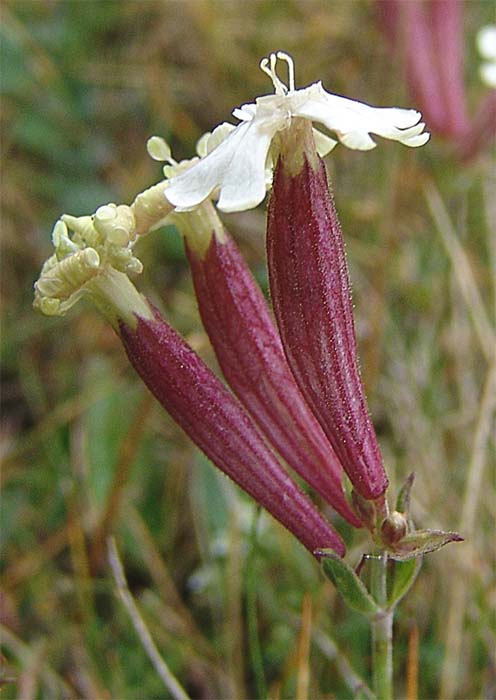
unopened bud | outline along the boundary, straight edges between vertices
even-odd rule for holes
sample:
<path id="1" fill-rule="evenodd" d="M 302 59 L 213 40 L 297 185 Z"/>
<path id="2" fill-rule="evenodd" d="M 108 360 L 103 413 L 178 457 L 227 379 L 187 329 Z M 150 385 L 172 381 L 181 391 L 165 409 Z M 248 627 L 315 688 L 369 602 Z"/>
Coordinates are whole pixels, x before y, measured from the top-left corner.
<path id="1" fill-rule="evenodd" d="M 408 523 L 406 517 L 401 513 L 397 511 L 393 511 L 383 522 L 381 526 L 381 534 L 384 544 L 391 546 L 402 540 L 407 533 L 408 529 Z"/>

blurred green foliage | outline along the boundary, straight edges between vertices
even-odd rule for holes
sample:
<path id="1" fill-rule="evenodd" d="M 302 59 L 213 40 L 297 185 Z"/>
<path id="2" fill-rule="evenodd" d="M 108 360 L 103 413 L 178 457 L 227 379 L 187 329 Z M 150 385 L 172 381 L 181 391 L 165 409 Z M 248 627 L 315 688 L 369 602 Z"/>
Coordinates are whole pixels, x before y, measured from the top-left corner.
<path id="1" fill-rule="evenodd" d="M 3 552 L 4 698 L 168 698 L 117 596 L 106 558 L 103 535 L 114 534 L 131 590 L 161 654 L 193 698 L 250 698 L 266 683 L 270 697 L 295 698 L 297 678 L 310 663 L 310 698 L 354 698 L 346 660 L 361 678 L 369 675 L 369 636 L 366 620 L 348 612 L 309 556 L 276 524 L 263 515 L 254 538 L 255 506 L 211 467 L 149 396 L 129 367 L 117 338 L 89 306 L 62 319 L 45 319 L 32 312 L 32 284 L 50 250 L 50 229 L 61 213 L 86 214 L 107 201 L 126 202 L 161 177 L 159 167 L 146 156 L 145 139 L 156 133 L 170 139 L 175 157 L 189 157 L 200 134 L 229 117 L 232 107 L 270 90 L 257 62 L 275 48 L 292 53 L 300 86 L 322 78 L 327 89 L 377 104 L 410 104 L 400 62 L 392 64 L 378 25 L 374 4 L 367 1 L 123 0 L 4 0 L 2 11 L 2 359 Z M 495 590 L 493 535 L 495 485 L 488 454 L 495 436 L 479 439 L 487 411 L 483 396 L 494 361 L 489 346 L 494 336 L 496 249 L 488 179 L 493 161 L 485 153 L 465 165 L 457 161 L 451 145 L 434 138 L 429 146 L 416 153 L 387 142 L 368 155 L 339 149 L 327 160 L 348 247 L 364 380 L 394 489 L 414 469 L 413 515 L 423 526 L 456 529 L 468 500 L 475 498 L 476 519 L 466 543 L 428 557 L 411 594 L 401 604 L 397 619 L 395 664 L 398 698 L 406 695 L 407 666 L 415 663 L 412 640 L 419 634 L 419 698 L 438 697 L 443 664 L 454 655 L 458 663 L 457 698 L 491 698 L 496 684 L 490 653 L 496 642 L 491 610 Z M 198 317 L 180 237 L 169 226 L 140 242 L 139 254 L 146 267 L 139 285 L 214 368 L 215 362 Z M 262 285 L 266 287 L 262 210 L 224 217 Z M 472 107 L 485 93 L 477 78 L 474 38 L 478 27 L 491 20 L 491 2 L 466 2 L 467 90 Z M 310 597 L 314 637 L 309 660 L 296 654 L 305 593 Z M 454 238 L 440 232 L 423 194 L 436 191 L 455 228 Z M 356 564 L 363 538 L 336 521 L 350 544 L 349 562 Z M 466 493 L 474 469 L 486 470 L 479 492 Z M 454 608 L 462 605 L 462 628 L 448 627 Z M 467 283 L 478 293 L 466 296 Z"/>

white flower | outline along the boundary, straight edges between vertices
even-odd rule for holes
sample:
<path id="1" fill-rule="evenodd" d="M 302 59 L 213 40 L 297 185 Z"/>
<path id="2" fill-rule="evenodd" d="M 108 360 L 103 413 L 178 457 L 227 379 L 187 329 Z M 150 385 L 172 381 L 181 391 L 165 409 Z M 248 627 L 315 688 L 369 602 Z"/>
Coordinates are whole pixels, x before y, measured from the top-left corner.
<path id="1" fill-rule="evenodd" d="M 228 212 L 245 210 L 257 206 L 265 197 L 267 179 L 266 170 L 272 168 L 270 146 L 275 134 L 289 127 L 294 116 L 317 122 L 336 134 L 339 141 L 349 148 L 368 151 L 376 146 L 370 134 L 398 141 L 408 146 L 415 147 L 425 144 L 430 136 L 425 131 L 420 112 L 397 108 L 378 108 L 326 92 L 320 81 L 300 90 L 294 89 L 294 70 L 292 58 L 279 51 L 268 59 L 262 60 L 260 67 L 271 77 L 276 94 L 259 97 L 254 102 L 234 110 L 233 115 L 241 122 L 236 126 L 223 127 L 223 140 L 212 149 L 206 144 L 207 154 L 190 169 L 171 179 L 166 190 L 166 197 L 180 211 L 194 208 L 219 188 L 218 209 Z M 336 145 L 337 141 L 315 130 L 318 153 L 323 156 Z M 276 73 L 277 58 L 288 62 L 289 87 L 282 83 Z"/>
<path id="2" fill-rule="evenodd" d="M 481 78 L 485 84 L 492 88 L 496 88 L 496 25 L 486 25 L 480 29 L 477 35 L 477 47 L 480 54 L 485 60 L 481 65 L 479 69 Z"/>

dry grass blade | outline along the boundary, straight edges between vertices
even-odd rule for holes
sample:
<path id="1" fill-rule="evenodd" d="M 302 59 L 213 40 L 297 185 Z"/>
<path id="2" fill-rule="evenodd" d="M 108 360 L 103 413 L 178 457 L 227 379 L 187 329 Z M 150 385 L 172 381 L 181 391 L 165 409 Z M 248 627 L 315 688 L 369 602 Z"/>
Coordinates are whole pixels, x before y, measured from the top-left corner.
<path id="1" fill-rule="evenodd" d="M 139 447 L 141 438 L 146 428 L 148 416 L 155 402 L 152 397 L 147 391 L 143 396 L 136 409 L 130 426 L 121 444 L 104 512 L 96 532 L 90 554 L 90 561 L 93 570 L 97 570 L 101 565 L 104 555 L 105 543 L 112 530 L 113 525 L 118 513 L 130 475 L 136 453 Z"/>
<path id="2" fill-rule="evenodd" d="M 474 325 L 474 328 L 483 352 L 487 360 L 491 362 L 496 342 L 496 334 L 490 322 L 473 275 L 472 270 L 465 253 L 458 239 L 453 225 L 443 201 L 435 185 L 432 182 L 423 190 L 433 218 L 440 234 L 443 243 L 452 263 L 454 272 Z"/>
<path id="3" fill-rule="evenodd" d="M 486 462 L 488 445 L 491 435 L 491 427 L 493 423 L 493 415 L 496 408 L 496 360 L 487 378 L 484 389 L 475 434 L 471 460 L 468 471 L 468 476 L 459 529 L 468 542 L 475 536 L 474 527 L 481 491 L 484 469 Z M 470 577 L 464 576 L 457 576 L 451 591 L 448 621 L 446 626 L 445 643 L 446 650 L 442 673 L 440 698 L 454 697 L 457 685 L 462 638 L 462 632 L 465 610 L 467 588 L 470 584 Z"/>
<path id="4" fill-rule="evenodd" d="M 473 535 L 478 503 L 480 496 L 488 445 L 491 435 L 491 428 L 493 424 L 493 417 L 496 407 L 496 352 L 494 362 L 485 384 L 475 435 L 471 461 L 469 467 L 465 495 L 460 523 L 460 530 L 467 539 Z"/>
<path id="5" fill-rule="evenodd" d="M 118 593 L 129 615 L 133 625 L 149 658 L 153 665 L 156 671 L 175 700 L 188 700 L 189 697 L 183 688 L 171 672 L 167 665 L 159 653 L 144 621 L 129 590 L 122 565 L 117 550 L 114 540 L 111 537 L 108 542 L 108 559 L 114 578 L 117 588 Z"/>
<path id="6" fill-rule="evenodd" d="M 243 569 L 242 556 L 242 542 L 239 517 L 233 506 L 230 510 L 230 524 L 229 555 L 227 571 L 228 600 L 225 633 L 228 658 L 229 672 L 233 700 L 241 700 L 247 695 L 244 686 L 244 654 L 243 641 L 244 637 L 242 607 L 242 580 L 241 573 Z"/>
<path id="7" fill-rule="evenodd" d="M 37 695 L 39 680 L 44 661 L 46 650 L 46 640 L 42 640 L 32 645 L 32 655 L 26 667 L 19 676 L 18 683 L 18 696 L 24 700 L 34 700 Z"/>
<path id="8" fill-rule="evenodd" d="M 314 643 L 328 660 L 334 662 L 343 681 L 352 693 L 354 697 L 361 697 L 373 700 L 373 693 L 361 677 L 355 672 L 347 658 L 341 652 L 332 638 L 320 629 L 315 626 L 312 632 L 312 639 Z"/>
<path id="9" fill-rule="evenodd" d="M 308 693 L 309 688 L 310 670 L 309 662 L 312 622 L 312 601 L 309 595 L 305 594 L 303 601 L 301 619 L 301 629 L 298 642 L 298 656 L 297 660 L 298 664 L 297 681 L 297 696 L 298 700 L 307 700 L 309 696 Z"/>
<path id="10" fill-rule="evenodd" d="M 63 527 L 51 534 L 45 541 L 38 543 L 36 548 L 19 557 L 10 564 L 3 574 L 3 583 L 4 589 L 8 592 L 14 591 L 22 582 L 31 577 L 50 560 L 54 559 L 64 548 L 67 544 L 69 537 L 68 530 L 71 523 L 66 523 Z"/>
<path id="11" fill-rule="evenodd" d="M 496 317 L 496 199 L 493 194 L 496 190 L 496 168 L 493 168 L 487 182 L 484 183 L 484 207 L 486 214 L 487 227 L 490 234 L 488 238 L 488 242 L 491 270 L 492 273 L 491 278 L 493 281 L 493 309 Z"/>
<path id="12" fill-rule="evenodd" d="M 409 634 L 408 645 L 407 673 L 406 692 L 407 700 L 418 700 L 418 682 L 419 660 L 419 632 L 417 624 L 414 622 Z"/>
<path id="13" fill-rule="evenodd" d="M 75 397 L 59 403 L 52 411 L 42 418 L 39 422 L 31 431 L 24 435 L 22 440 L 17 443 L 10 454 L 7 454 L 3 462 L 3 467 L 1 476 L 2 482 L 6 481 L 27 456 L 36 451 L 41 441 L 47 439 L 59 428 L 68 424 L 79 416 L 85 413 L 96 403 L 107 396 L 117 386 L 116 379 L 117 371 L 109 382 L 81 393 Z"/>
<path id="14" fill-rule="evenodd" d="M 38 653 L 38 649 L 26 644 L 4 625 L 0 625 L 0 634 L 4 648 L 10 652 L 18 661 L 21 667 L 33 669 L 36 664 L 36 658 Z M 76 693 L 44 660 L 40 672 L 40 676 L 50 694 L 45 697 L 54 697 L 63 699 L 76 697 Z M 22 697 L 19 693 L 18 698 Z"/>
<path id="15" fill-rule="evenodd" d="M 216 662 L 216 654 L 211 644 L 202 633 L 184 602 L 179 594 L 173 579 L 146 524 L 140 514 L 131 504 L 127 510 L 127 522 L 143 562 L 150 574 L 161 599 L 174 609 L 182 624 L 181 633 L 186 636 L 193 643 L 195 648 L 205 659 L 212 669 Z"/>

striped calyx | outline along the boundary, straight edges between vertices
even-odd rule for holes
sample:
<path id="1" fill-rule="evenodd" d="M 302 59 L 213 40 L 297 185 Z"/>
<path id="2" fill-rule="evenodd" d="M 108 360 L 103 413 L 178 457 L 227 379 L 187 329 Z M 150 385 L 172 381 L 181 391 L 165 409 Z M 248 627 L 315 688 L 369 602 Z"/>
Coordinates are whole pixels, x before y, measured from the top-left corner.
<path id="1" fill-rule="evenodd" d="M 268 213 L 267 244 L 270 286 L 273 305 L 287 358 L 299 387 L 320 423 L 356 490 L 364 499 L 377 499 L 386 489 L 388 484 L 377 440 L 367 407 L 365 395 L 359 371 L 348 273 L 341 230 L 331 194 L 329 190 L 325 168 L 313 146 L 308 124 L 301 120 L 290 128 L 291 134 L 281 140 L 280 156 L 275 172 Z"/>

